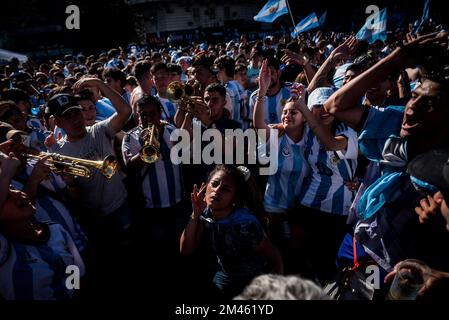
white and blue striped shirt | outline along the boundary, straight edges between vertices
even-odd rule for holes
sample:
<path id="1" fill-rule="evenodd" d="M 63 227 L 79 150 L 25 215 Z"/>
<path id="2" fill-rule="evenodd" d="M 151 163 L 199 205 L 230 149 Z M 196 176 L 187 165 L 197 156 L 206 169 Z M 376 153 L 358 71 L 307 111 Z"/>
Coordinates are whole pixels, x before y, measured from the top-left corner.
<path id="1" fill-rule="evenodd" d="M 44 223 L 58 223 L 69 233 L 75 244 L 79 252 L 83 252 L 87 246 L 87 238 L 80 226 L 64 204 L 60 201 L 43 192 L 38 192 L 35 205 L 36 209 L 35 217 L 37 221 Z M 60 194 L 65 187 L 65 184 L 59 176 L 51 172 L 50 171 L 49 178 L 41 182 L 42 187 L 56 194 Z M 33 169 L 33 166 L 27 164 L 27 172 L 22 174 L 19 178 L 22 181 L 27 181 Z M 24 186 L 23 183 L 16 180 L 12 180 L 12 183 L 15 188 L 22 190 Z"/>
<path id="2" fill-rule="evenodd" d="M 304 139 L 301 139 L 298 143 L 294 143 L 285 133 L 279 138 L 278 167 L 276 173 L 270 176 L 267 183 L 264 198 L 264 204 L 265 210 L 269 213 L 278 213 L 285 212 L 296 207 L 298 203 L 297 201 L 303 184 L 303 180 L 307 177 L 310 171 L 309 165 L 305 160 L 303 155 L 304 149 Z"/>
<path id="3" fill-rule="evenodd" d="M 79 267 L 81 277 L 85 274 L 85 267 L 82 259 L 71 237 L 60 224 L 54 224 L 49 224 L 50 237 L 46 244 L 32 245 L 27 245 L 14 241 L 10 241 L 0 234 L 0 295 L 7 300 L 61 300 L 70 299 L 73 294 L 73 290 L 67 289 L 65 284 L 68 274 L 66 274 L 66 267 L 70 265 L 75 265 Z"/>
<path id="4" fill-rule="evenodd" d="M 283 108 L 290 97 L 290 88 L 284 85 L 279 92 L 275 95 L 271 96 L 267 96 L 267 98 L 264 103 L 265 123 L 270 124 L 275 124 L 281 122 L 281 117 Z M 253 113 L 256 100 L 258 93 L 258 89 L 252 93 L 250 98 L 249 105 L 250 117 L 252 118 Z"/>
<path id="5" fill-rule="evenodd" d="M 356 132 L 342 123 L 338 125 L 335 136 L 343 136 L 347 138 L 348 144 L 346 150 L 334 151 L 327 151 L 324 146 L 320 144 L 317 138 L 309 127 L 306 127 L 305 136 L 305 159 L 309 163 L 312 173 L 306 180 L 299 196 L 299 200 L 302 205 L 325 212 L 343 215 L 347 215 L 355 194 L 345 186 L 345 182 L 351 182 L 356 171 L 358 151 L 357 136 Z"/>
<path id="6" fill-rule="evenodd" d="M 164 126 L 163 133 L 159 140 L 161 157 L 156 162 L 146 165 L 140 172 L 141 177 L 145 175 L 142 184 L 142 188 L 146 203 L 146 208 L 162 208 L 171 207 L 181 201 L 183 196 L 183 185 L 181 167 L 173 164 L 170 158 L 170 153 L 173 143 L 170 139 L 170 134 L 176 128 L 169 124 Z M 144 143 L 141 137 L 141 132 L 142 128 L 139 126 L 127 133 L 124 138 L 122 145 L 122 152 L 126 164 L 134 155 L 139 153 Z"/>
<path id="7" fill-rule="evenodd" d="M 174 117 L 176 113 L 177 109 L 175 104 L 171 102 L 166 98 L 159 97 L 159 93 L 155 96 L 159 99 L 164 109 L 165 110 L 161 110 L 161 120 L 164 120 L 172 124 L 174 123 Z"/>
<path id="8" fill-rule="evenodd" d="M 236 80 L 232 80 L 227 82 L 224 86 L 226 89 L 231 101 L 231 119 L 236 121 L 242 124 L 241 113 L 242 106 L 243 102 L 243 92 L 240 91 L 238 82 Z"/>

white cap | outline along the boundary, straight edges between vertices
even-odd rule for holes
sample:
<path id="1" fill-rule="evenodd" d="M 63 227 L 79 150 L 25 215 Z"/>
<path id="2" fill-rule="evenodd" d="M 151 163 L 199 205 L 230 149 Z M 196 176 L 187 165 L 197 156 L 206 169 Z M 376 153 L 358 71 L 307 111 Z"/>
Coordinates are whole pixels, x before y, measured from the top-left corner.
<path id="1" fill-rule="evenodd" d="M 323 105 L 327 100 L 333 93 L 334 91 L 332 88 L 328 87 L 319 87 L 321 88 L 317 88 L 309 94 L 307 104 L 309 109 L 312 110 L 313 106 L 318 105 Z"/>

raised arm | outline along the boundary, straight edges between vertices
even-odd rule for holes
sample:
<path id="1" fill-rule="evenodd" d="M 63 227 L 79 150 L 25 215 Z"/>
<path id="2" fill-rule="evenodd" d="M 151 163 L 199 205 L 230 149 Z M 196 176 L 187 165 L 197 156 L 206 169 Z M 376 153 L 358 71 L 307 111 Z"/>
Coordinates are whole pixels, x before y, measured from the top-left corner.
<path id="1" fill-rule="evenodd" d="M 314 116 L 307 106 L 305 102 L 305 88 L 302 86 L 298 88 L 298 100 L 295 101 L 295 107 L 298 108 L 303 115 L 307 122 L 310 128 L 321 143 L 325 146 L 327 150 L 334 151 L 344 150 L 347 148 L 348 142 L 346 138 L 342 136 L 335 137 L 329 130 L 326 130 Z"/>
<path id="2" fill-rule="evenodd" d="M 103 82 L 99 79 L 95 78 L 85 78 L 78 81 L 73 85 L 73 89 L 75 93 L 80 91 L 85 88 L 92 88 L 95 90 L 99 90 L 103 96 L 108 98 L 111 102 L 116 111 L 116 113 L 112 116 L 111 123 L 112 129 L 116 132 L 120 131 L 123 127 L 129 118 L 132 110 L 130 105 L 114 90 L 108 86 Z"/>
<path id="3" fill-rule="evenodd" d="M 266 95 L 268 89 L 271 81 L 271 74 L 270 70 L 267 65 L 268 61 L 265 59 L 262 63 L 260 71 L 259 82 L 259 89 L 258 94 L 256 97 L 255 104 L 253 112 L 253 124 L 256 129 L 263 129 L 267 130 L 267 137 L 269 137 L 269 132 L 270 128 L 265 122 L 265 110 L 264 110 Z"/>
<path id="4" fill-rule="evenodd" d="M 292 64 L 297 64 L 303 67 L 308 83 L 310 83 L 316 73 L 314 69 L 312 67 L 310 63 L 308 58 L 303 54 L 294 52 L 288 49 L 284 49 L 283 52 L 284 52 L 284 56 L 282 56 L 281 61 L 287 65 Z"/>
<path id="5" fill-rule="evenodd" d="M 199 217 L 206 207 L 204 196 L 206 188 L 206 184 L 204 182 L 201 186 L 200 191 L 195 184 L 191 197 L 193 212 L 189 221 L 181 236 L 180 241 L 180 253 L 183 255 L 189 255 L 195 252 L 200 242 L 204 227 L 200 224 Z"/>
<path id="6" fill-rule="evenodd" d="M 357 40 L 353 37 L 348 37 L 342 44 L 332 51 L 332 52 L 318 70 L 311 81 L 309 83 L 308 92 L 312 92 L 314 90 L 319 87 L 330 86 L 327 82 L 328 75 L 331 69 L 334 68 L 337 62 L 342 59 L 346 59 L 352 55 L 355 50 L 357 44 Z"/>
<path id="7" fill-rule="evenodd" d="M 430 54 L 429 50 L 433 50 L 447 40 L 447 33 L 434 33 L 425 35 L 411 41 L 401 47 L 396 48 L 392 53 L 335 92 L 326 102 L 324 106 L 327 111 L 343 122 L 344 122 L 357 131 L 360 126 L 360 122 L 365 111 L 366 106 L 359 106 L 359 100 L 365 93 L 369 89 L 385 79 L 390 74 L 414 65 L 418 61 L 424 56 Z"/>

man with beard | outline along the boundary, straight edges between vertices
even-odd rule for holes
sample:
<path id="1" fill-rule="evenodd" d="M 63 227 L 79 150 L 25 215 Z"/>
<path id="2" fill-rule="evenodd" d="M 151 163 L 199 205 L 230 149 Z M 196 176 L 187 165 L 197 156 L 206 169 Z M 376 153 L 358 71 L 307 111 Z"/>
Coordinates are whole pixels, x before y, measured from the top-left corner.
<path id="1" fill-rule="evenodd" d="M 264 112 L 265 116 L 265 122 L 268 124 L 276 124 L 281 122 L 281 116 L 283 108 L 290 97 L 290 88 L 281 83 L 280 80 L 281 73 L 279 60 L 271 56 L 267 58 L 271 76 L 270 86 L 268 88 L 265 100 L 265 108 Z M 254 107 L 258 96 L 258 89 L 250 97 L 249 105 L 250 113 L 248 114 L 253 114 Z"/>

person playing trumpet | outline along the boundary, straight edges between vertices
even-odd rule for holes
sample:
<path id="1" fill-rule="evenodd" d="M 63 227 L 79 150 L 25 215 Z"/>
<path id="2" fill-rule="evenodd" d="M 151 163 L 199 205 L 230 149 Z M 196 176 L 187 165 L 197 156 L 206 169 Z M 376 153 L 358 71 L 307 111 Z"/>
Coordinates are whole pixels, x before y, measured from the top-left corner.
<path id="1" fill-rule="evenodd" d="M 52 152 L 63 155 L 88 160 L 101 160 L 114 153 L 112 141 L 116 133 L 120 131 L 128 119 L 131 113 L 131 108 L 119 94 L 97 78 L 83 78 L 73 85 L 73 89 L 76 94 L 86 88 L 100 92 L 111 101 L 116 111 L 112 116 L 105 120 L 97 122 L 91 126 L 87 126 L 78 102 L 71 94 L 56 94 L 47 102 L 47 112 L 55 117 L 55 124 L 66 132 L 66 136 L 58 141 L 56 145 L 52 148 Z M 81 212 L 90 231 L 89 237 L 93 241 L 100 251 L 106 252 L 110 247 L 111 243 L 124 244 L 129 241 L 131 230 L 131 211 L 127 198 L 127 191 L 122 180 L 122 175 L 120 171 L 109 179 L 104 176 L 99 170 L 92 170 L 92 177 L 88 178 L 80 177 L 67 182 L 70 187 L 78 186 L 80 190 L 80 199 L 84 208 Z"/>
<path id="2" fill-rule="evenodd" d="M 136 109 L 138 117 L 139 126 L 126 133 L 122 146 L 122 153 L 128 174 L 133 176 L 128 189 L 134 197 L 131 203 L 136 204 L 136 213 L 138 244 L 143 245 L 142 250 L 149 252 L 158 252 L 154 255 L 164 259 L 158 259 L 159 263 L 151 265 L 156 268 L 155 274 L 159 274 L 173 265 L 173 260 L 178 256 L 177 243 L 181 229 L 188 218 L 189 213 L 184 206 L 184 196 L 183 179 L 180 165 L 173 164 L 170 157 L 170 151 L 174 144 L 169 138 L 175 127 L 167 122 L 161 120 L 162 104 L 156 96 L 146 95 L 136 101 Z M 150 152 L 154 156 L 148 156 Z"/>

